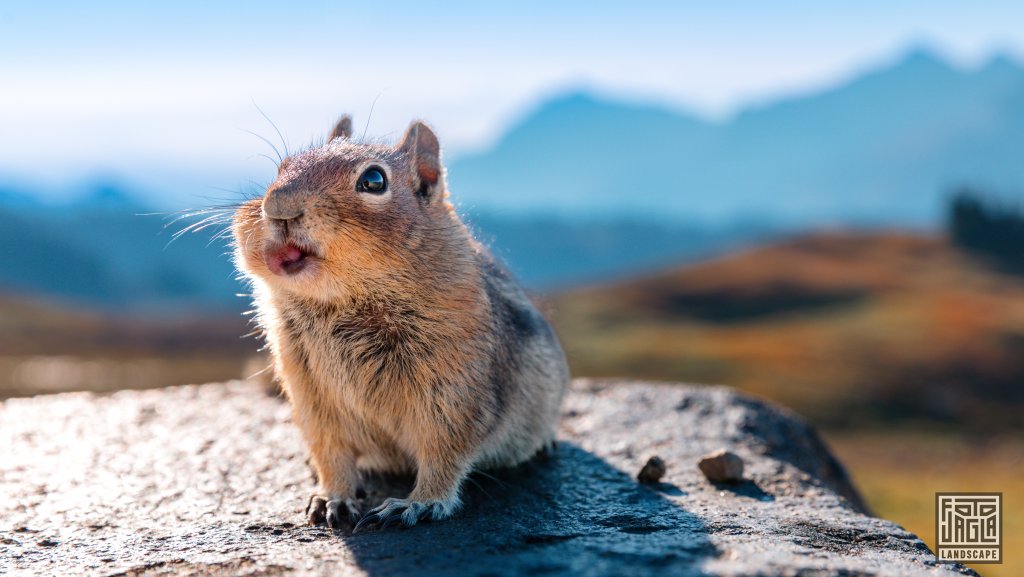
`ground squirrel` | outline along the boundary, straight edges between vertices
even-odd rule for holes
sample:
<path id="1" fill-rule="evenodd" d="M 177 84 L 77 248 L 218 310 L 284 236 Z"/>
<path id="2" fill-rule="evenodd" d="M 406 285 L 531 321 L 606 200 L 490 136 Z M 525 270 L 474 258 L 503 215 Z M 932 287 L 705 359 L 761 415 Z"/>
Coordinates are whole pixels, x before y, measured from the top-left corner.
<path id="1" fill-rule="evenodd" d="M 553 442 L 562 400 L 569 378 L 565 357 L 553 330 L 509 274 L 471 234 L 449 201 L 437 137 L 425 123 L 413 122 L 397 146 L 353 142 L 350 119 L 343 116 L 324 145 L 285 158 L 264 196 L 241 205 L 233 220 L 237 265 L 251 282 L 260 326 L 264 329 L 278 378 L 292 405 L 294 420 L 307 442 L 320 487 L 307 508 L 309 521 L 337 528 L 416 524 L 420 519 L 445 520 L 459 509 L 461 484 L 473 469 L 518 465 Z M 415 487 L 406 499 L 390 499 L 363 516 L 359 503 L 360 470 L 416 473 Z"/>

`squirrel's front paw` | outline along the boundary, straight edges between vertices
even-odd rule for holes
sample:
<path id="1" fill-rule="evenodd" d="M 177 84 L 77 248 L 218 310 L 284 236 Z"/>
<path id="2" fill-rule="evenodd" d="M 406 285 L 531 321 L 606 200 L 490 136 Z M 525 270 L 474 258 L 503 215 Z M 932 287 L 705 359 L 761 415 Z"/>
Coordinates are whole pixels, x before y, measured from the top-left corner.
<path id="1" fill-rule="evenodd" d="M 306 509 L 309 525 L 314 526 L 326 524 L 330 529 L 342 529 L 346 524 L 351 527 L 356 525 L 360 518 L 358 505 L 351 499 L 335 499 L 327 500 L 320 496 L 312 495 Z"/>
<path id="2" fill-rule="evenodd" d="M 399 523 L 407 527 L 415 526 L 420 520 L 442 520 L 451 517 L 457 508 L 457 502 L 439 501 L 414 501 L 407 499 L 401 499 L 389 498 L 376 508 L 372 510 L 357 523 L 353 531 L 354 533 L 369 529 L 383 529 Z"/>

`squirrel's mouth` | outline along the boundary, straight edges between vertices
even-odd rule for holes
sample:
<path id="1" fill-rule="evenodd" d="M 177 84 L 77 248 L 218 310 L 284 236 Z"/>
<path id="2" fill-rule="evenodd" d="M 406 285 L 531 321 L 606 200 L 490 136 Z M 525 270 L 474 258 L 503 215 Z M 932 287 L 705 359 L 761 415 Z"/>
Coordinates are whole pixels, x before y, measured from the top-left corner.
<path id="1" fill-rule="evenodd" d="M 271 272 L 276 275 L 283 276 L 290 276 L 298 274 L 306 268 L 315 257 L 314 253 L 309 249 L 290 242 L 282 244 L 276 244 L 269 247 L 264 251 L 264 261 Z"/>

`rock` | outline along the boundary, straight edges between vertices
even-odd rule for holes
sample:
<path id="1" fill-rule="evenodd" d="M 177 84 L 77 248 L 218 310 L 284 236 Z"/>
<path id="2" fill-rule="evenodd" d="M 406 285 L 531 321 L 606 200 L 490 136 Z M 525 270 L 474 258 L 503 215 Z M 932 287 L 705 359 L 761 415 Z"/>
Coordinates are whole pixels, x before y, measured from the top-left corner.
<path id="1" fill-rule="evenodd" d="M 465 488 L 465 508 L 454 520 L 347 537 L 304 525 L 303 513 L 313 489 L 303 447 L 285 404 L 264 394 L 257 384 L 232 383 L 97 395 L 80 393 L 7 400 L 0 411 L 0 574 L 9 575 L 465 575 L 571 574 L 576 575 L 873 575 L 940 576 L 968 572 L 960 566 L 939 565 L 921 540 L 890 522 L 870 517 L 840 466 L 812 430 L 794 415 L 722 388 L 577 380 L 566 400 L 559 446 L 553 456 L 510 470 L 474 476 Z M 689 463 L 722 446 L 745 459 L 747 481 L 727 488 L 711 486 L 694 467 L 671 467 L 658 485 L 640 485 L 628 474 L 641 456 L 656 451 L 667 463 Z M 373 477 L 366 485 L 369 504 L 408 489 L 409 479 Z"/>
<path id="2" fill-rule="evenodd" d="M 637 479 L 640 483 L 649 484 L 658 484 L 666 472 L 666 466 L 663 460 L 657 456 L 652 456 L 646 463 L 638 474 Z"/>
<path id="3" fill-rule="evenodd" d="M 708 480 L 714 483 L 737 483 L 743 480 L 744 463 L 741 457 L 725 449 L 721 449 L 713 453 L 705 456 L 698 461 L 698 467 Z"/>

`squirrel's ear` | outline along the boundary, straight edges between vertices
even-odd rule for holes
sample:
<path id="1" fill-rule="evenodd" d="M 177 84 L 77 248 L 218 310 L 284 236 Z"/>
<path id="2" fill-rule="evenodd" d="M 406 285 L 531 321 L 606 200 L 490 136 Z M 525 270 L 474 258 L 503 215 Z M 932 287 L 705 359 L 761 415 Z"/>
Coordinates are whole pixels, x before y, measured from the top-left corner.
<path id="1" fill-rule="evenodd" d="M 426 198 L 433 197 L 439 189 L 441 184 L 442 172 L 440 157 L 440 146 L 437 138 L 431 129 L 421 121 L 416 121 L 411 124 L 399 146 L 399 150 L 407 154 L 412 163 L 414 171 L 414 184 L 417 195 Z"/>
<path id="2" fill-rule="evenodd" d="M 352 118 L 348 115 L 344 115 L 338 120 L 331 133 L 328 139 L 328 141 L 338 138 L 342 138 L 347 139 L 351 138 L 352 132 Z"/>

